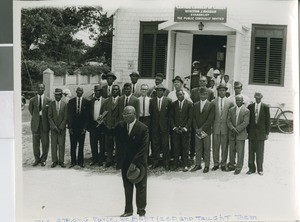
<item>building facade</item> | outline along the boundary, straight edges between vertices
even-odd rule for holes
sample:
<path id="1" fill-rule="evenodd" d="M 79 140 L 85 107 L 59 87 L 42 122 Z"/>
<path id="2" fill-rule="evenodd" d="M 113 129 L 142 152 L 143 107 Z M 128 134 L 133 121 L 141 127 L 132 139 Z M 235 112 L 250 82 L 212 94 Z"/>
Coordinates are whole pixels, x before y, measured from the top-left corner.
<path id="1" fill-rule="evenodd" d="M 142 76 L 140 81 L 153 87 L 155 73 L 162 72 L 167 76 L 164 84 L 167 88 L 172 89 L 172 79 L 177 75 L 184 77 L 190 76 L 192 61 L 200 61 L 202 72 L 206 72 L 211 67 L 225 70 L 225 74 L 229 75 L 232 82 L 239 81 L 243 83 L 243 93 L 247 94 L 254 101 L 253 95 L 255 91 L 260 91 L 264 96 L 264 101 L 269 104 L 274 105 L 285 102 L 285 109 L 293 110 L 293 96 L 295 92 L 295 83 L 298 79 L 294 75 L 297 68 L 293 50 L 293 46 L 297 40 L 297 18 L 292 18 L 297 12 L 297 1 L 250 1 L 246 0 L 234 1 L 202 1 L 198 3 L 179 5 L 167 5 L 160 7 L 155 2 L 147 1 L 135 7 L 122 7 L 114 12 L 114 31 L 112 57 L 112 70 L 116 75 L 119 83 L 130 81 L 129 75 L 133 70 L 138 70 Z M 225 13 L 219 21 L 212 21 L 216 16 L 215 11 Z M 186 17 L 178 17 L 178 9 L 187 11 Z M 209 15 L 213 18 L 204 18 Z"/>

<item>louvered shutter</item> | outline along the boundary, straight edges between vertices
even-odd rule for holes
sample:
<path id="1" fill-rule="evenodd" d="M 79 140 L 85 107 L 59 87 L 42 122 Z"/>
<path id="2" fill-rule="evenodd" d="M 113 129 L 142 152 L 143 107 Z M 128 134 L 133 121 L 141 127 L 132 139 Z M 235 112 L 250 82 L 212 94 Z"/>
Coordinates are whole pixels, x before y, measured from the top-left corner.
<path id="1" fill-rule="evenodd" d="M 155 73 L 165 73 L 166 69 L 167 51 L 167 42 L 168 38 L 167 34 L 157 34 L 156 43 L 156 48 L 155 65 Z"/>
<path id="2" fill-rule="evenodd" d="M 153 48 L 154 42 L 154 34 L 144 34 L 143 37 L 143 42 L 141 60 L 141 69 L 140 73 L 141 73 L 143 77 L 150 77 L 152 76 L 153 58 L 153 52 L 154 46 Z"/>

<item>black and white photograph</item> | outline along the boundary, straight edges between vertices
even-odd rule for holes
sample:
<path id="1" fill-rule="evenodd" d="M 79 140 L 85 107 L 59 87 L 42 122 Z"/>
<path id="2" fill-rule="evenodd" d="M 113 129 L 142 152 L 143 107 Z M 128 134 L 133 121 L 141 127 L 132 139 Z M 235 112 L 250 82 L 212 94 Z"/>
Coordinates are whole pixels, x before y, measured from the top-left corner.
<path id="1" fill-rule="evenodd" d="M 16 220 L 26 222 L 177 221 L 299 221 L 298 166 L 299 77 L 298 40 L 298 2 L 294 0 L 220 0 L 182 1 L 132 0 L 127 2 L 117 1 L 16 1 L 14 5 L 14 68 L 15 116 Z"/>

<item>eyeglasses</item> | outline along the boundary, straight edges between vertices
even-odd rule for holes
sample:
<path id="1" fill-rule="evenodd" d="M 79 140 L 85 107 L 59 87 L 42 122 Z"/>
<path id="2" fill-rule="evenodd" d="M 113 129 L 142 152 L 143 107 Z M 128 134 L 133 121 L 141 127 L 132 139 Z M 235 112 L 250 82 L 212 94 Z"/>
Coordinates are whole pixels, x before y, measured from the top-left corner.
<path id="1" fill-rule="evenodd" d="M 206 80 L 198 80 L 201 82 L 206 82 Z"/>
<path id="2" fill-rule="evenodd" d="M 241 89 L 243 87 L 234 87 L 234 89 Z"/>

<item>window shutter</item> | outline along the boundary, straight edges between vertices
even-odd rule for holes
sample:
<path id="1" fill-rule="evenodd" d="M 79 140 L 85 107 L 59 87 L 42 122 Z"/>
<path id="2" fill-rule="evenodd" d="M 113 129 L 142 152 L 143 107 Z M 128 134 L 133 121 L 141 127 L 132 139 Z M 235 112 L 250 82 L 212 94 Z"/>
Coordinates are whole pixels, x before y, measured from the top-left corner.
<path id="1" fill-rule="evenodd" d="M 153 51 L 154 39 L 154 35 L 152 34 L 144 34 L 143 37 L 142 51 L 141 60 L 141 73 L 143 77 L 151 77 L 152 75 L 152 65 Z"/>
<path id="2" fill-rule="evenodd" d="M 253 82 L 260 83 L 264 83 L 265 81 L 266 72 L 267 52 L 267 38 L 260 37 L 256 37 L 255 39 L 254 54 L 254 59 L 253 78 Z"/>
<path id="3" fill-rule="evenodd" d="M 167 55 L 167 44 L 168 38 L 167 34 L 159 34 L 157 35 L 156 44 L 156 49 L 155 66 L 155 73 L 165 73 L 166 69 Z"/>
<path id="4" fill-rule="evenodd" d="M 281 38 L 270 38 L 270 50 L 269 69 L 269 76 L 268 83 L 273 84 L 280 84 L 281 75 L 282 65 L 282 57 L 283 49 L 282 51 L 283 45 L 283 39 Z"/>

